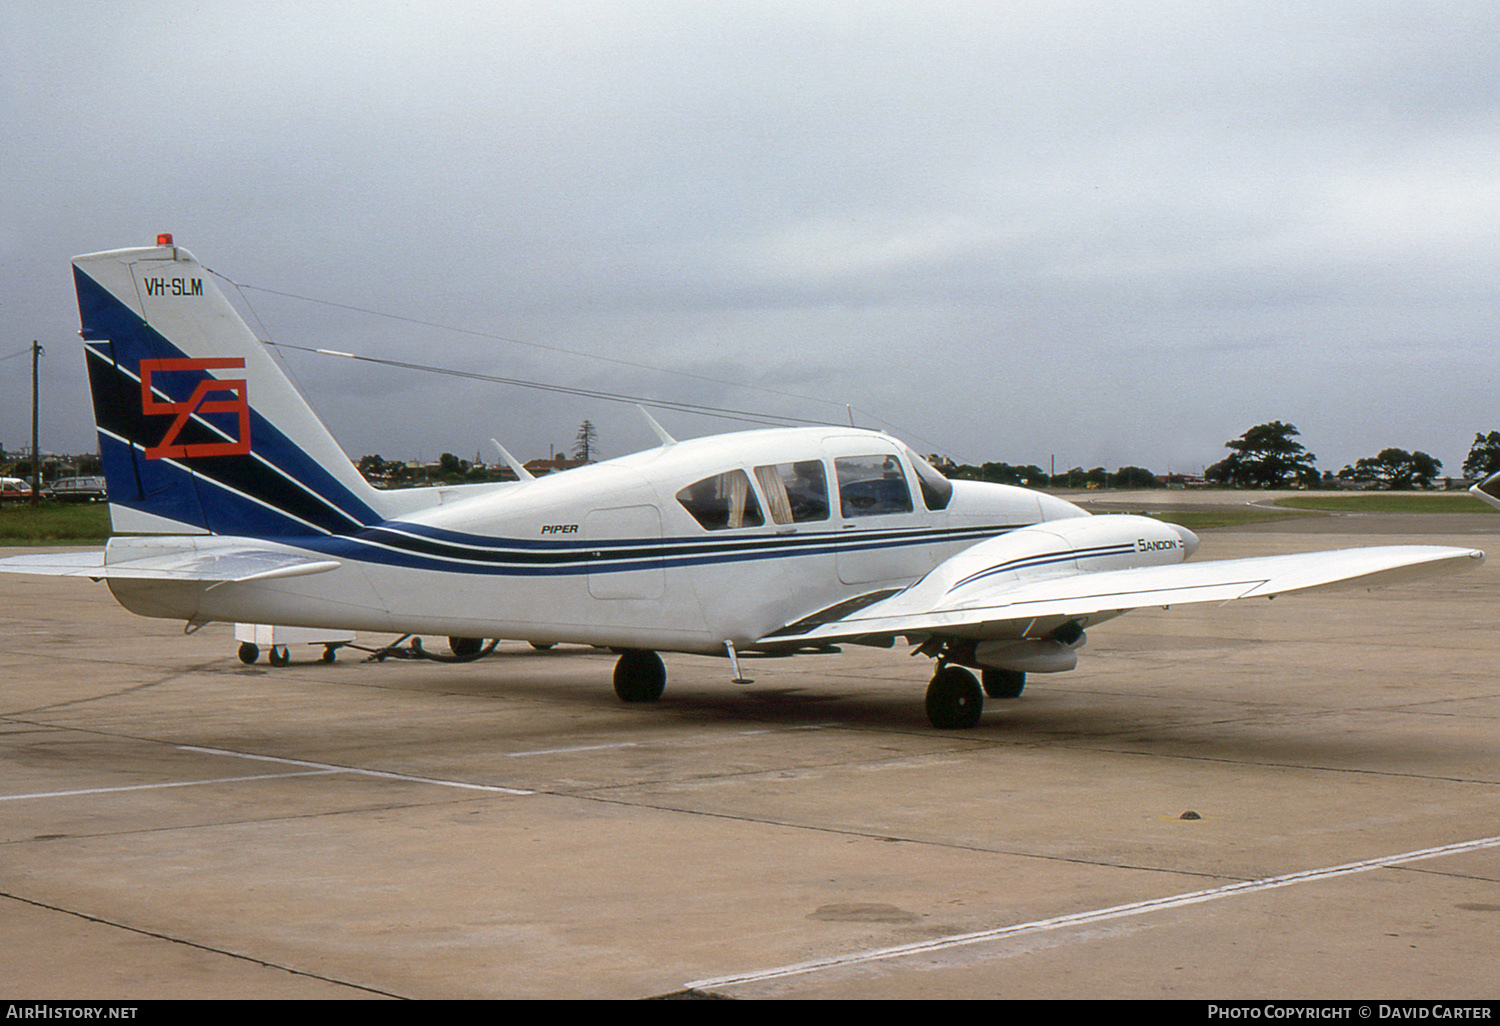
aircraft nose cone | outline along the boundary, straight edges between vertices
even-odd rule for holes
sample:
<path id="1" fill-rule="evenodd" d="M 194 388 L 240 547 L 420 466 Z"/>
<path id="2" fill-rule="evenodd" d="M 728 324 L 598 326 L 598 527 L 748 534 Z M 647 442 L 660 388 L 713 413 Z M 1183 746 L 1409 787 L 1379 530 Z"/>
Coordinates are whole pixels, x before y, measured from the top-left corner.
<path id="1" fill-rule="evenodd" d="M 1191 557 L 1199 546 L 1199 539 L 1195 533 L 1179 525 L 1171 524 L 1172 530 L 1177 533 L 1181 540 L 1185 554 L 1185 558 Z"/>

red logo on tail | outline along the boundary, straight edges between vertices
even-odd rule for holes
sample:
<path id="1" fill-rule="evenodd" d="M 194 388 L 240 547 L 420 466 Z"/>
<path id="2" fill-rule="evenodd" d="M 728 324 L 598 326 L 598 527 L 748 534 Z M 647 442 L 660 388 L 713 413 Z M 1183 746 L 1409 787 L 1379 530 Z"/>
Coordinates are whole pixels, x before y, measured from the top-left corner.
<path id="1" fill-rule="evenodd" d="M 139 363 L 143 414 L 150 416 L 173 415 L 174 419 L 157 446 L 145 448 L 144 455 L 149 459 L 248 455 L 251 450 L 249 409 L 245 379 L 209 379 L 198 383 L 191 397 L 185 402 L 159 402 L 152 391 L 151 378 L 154 372 L 201 371 L 244 368 L 244 358 L 204 358 L 144 360 Z M 239 439 L 222 442 L 174 444 L 194 412 L 199 413 L 237 413 L 239 423 Z M 232 398 L 207 399 L 213 393 L 232 393 Z"/>

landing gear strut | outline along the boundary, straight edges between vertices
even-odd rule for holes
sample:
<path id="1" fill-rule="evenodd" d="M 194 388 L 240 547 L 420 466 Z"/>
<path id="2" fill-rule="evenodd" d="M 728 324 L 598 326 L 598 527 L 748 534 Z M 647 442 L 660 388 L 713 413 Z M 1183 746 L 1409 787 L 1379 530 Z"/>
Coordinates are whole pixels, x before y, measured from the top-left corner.
<path id="1" fill-rule="evenodd" d="M 968 729 L 977 725 L 983 710 L 984 694 L 979 682 L 970 671 L 954 664 L 945 664 L 940 667 L 929 685 L 926 695 L 926 711 L 933 726 L 939 729 Z"/>
<path id="2" fill-rule="evenodd" d="M 666 675 L 664 664 L 655 652 L 644 650 L 627 650 L 622 652 L 614 670 L 613 681 L 617 696 L 623 701 L 631 703 L 653 702 L 659 699 L 664 690 Z"/>

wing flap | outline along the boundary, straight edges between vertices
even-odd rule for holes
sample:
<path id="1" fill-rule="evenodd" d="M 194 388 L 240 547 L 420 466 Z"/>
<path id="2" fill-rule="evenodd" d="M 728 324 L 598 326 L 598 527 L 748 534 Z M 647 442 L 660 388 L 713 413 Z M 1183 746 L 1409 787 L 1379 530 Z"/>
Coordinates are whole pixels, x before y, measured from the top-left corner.
<path id="1" fill-rule="evenodd" d="M 939 595 L 921 584 L 799 635 L 773 634 L 774 642 L 832 641 L 872 635 L 960 634 L 977 638 L 1017 636 L 1016 625 L 1051 617 L 1075 618 L 1098 614 L 1116 615 L 1135 608 L 1237 600 L 1303 591 L 1374 587 L 1476 567 L 1483 561 L 1483 553 L 1472 549 L 1432 546 L 1385 546 L 1070 574 L 966 587 L 960 599 L 955 593 Z"/>

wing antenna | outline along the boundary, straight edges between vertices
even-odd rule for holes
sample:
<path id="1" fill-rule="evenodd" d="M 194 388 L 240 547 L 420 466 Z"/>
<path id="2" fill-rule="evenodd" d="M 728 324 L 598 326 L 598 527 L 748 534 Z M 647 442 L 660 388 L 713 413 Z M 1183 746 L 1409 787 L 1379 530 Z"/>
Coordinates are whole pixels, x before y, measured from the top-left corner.
<path id="1" fill-rule="evenodd" d="M 520 481 L 535 480 L 534 476 L 510 453 L 496 440 L 492 438 L 491 442 L 506 463 L 516 474 Z"/>
<path id="2" fill-rule="evenodd" d="M 642 405 L 636 403 L 636 408 L 659 439 L 664 447 L 674 445 L 677 440 L 668 433 L 650 414 Z"/>

